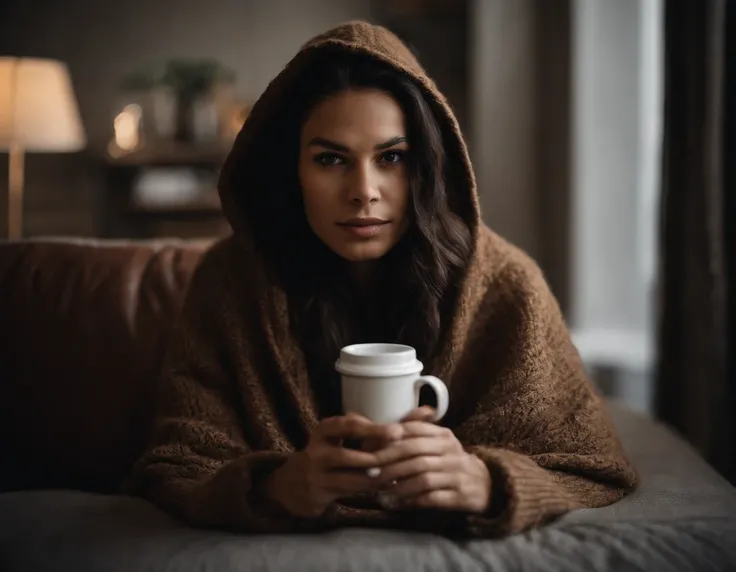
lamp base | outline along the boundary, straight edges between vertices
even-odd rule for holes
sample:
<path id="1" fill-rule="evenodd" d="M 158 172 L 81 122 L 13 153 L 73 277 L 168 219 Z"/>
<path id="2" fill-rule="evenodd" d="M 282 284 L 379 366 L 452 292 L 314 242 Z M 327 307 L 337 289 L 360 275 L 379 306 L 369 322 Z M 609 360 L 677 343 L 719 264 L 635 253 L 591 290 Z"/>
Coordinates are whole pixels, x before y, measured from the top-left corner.
<path id="1" fill-rule="evenodd" d="M 8 205 L 8 238 L 13 239 L 20 239 L 22 235 L 23 217 L 24 166 L 24 149 L 19 145 L 15 144 L 11 144 L 9 152 Z"/>

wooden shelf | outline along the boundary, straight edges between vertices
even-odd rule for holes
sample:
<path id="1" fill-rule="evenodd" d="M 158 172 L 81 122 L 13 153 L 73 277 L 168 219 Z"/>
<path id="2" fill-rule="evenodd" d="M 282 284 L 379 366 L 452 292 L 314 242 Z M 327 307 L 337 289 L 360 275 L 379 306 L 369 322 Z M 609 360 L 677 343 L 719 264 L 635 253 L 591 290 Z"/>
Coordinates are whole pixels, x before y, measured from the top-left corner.
<path id="1" fill-rule="evenodd" d="M 126 210 L 129 214 L 158 216 L 179 215 L 191 216 L 195 215 L 208 216 L 223 216 L 222 210 L 220 204 L 209 201 L 196 201 L 198 202 L 166 205 L 167 204 L 155 205 L 143 205 L 135 203 L 131 203 Z"/>
<path id="2" fill-rule="evenodd" d="M 105 236 L 117 237 L 153 238 L 158 237 L 210 237 L 223 236 L 231 231 L 221 208 L 219 197 L 215 188 L 218 172 L 232 145 L 226 141 L 219 141 L 208 144 L 185 144 L 172 141 L 167 141 L 143 146 L 131 152 L 125 152 L 110 144 L 105 157 L 108 187 L 105 196 Z M 138 178 L 157 167 L 191 171 L 203 188 L 188 201 L 183 195 L 179 203 L 173 195 L 170 202 L 148 202 L 137 196 L 135 189 Z"/>
<path id="3" fill-rule="evenodd" d="M 115 166 L 134 166 L 139 167 L 159 165 L 218 165 L 224 161 L 233 144 L 225 141 L 206 144 L 191 144 L 165 141 L 143 146 L 133 151 L 125 151 L 118 148 L 113 144 L 109 146 L 106 159 L 109 164 Z"/>

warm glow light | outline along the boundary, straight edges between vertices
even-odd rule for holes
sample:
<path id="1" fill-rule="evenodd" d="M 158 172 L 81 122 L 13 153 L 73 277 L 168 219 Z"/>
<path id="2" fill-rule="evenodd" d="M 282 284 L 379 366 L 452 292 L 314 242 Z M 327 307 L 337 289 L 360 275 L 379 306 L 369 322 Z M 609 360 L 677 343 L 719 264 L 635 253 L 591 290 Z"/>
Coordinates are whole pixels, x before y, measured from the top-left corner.
<path id="1" fill-rule="evenodd" d="M 123 150 L 128 151 L 134 150 L 140 143 L 139 135 L 140 131 L 139 129 L 142 112 L 141 107 L 135 104 L 131 104 L 124 107 L 124 109 L 115 117 L 114 121 L 115 141 L 118 147 Z"/>

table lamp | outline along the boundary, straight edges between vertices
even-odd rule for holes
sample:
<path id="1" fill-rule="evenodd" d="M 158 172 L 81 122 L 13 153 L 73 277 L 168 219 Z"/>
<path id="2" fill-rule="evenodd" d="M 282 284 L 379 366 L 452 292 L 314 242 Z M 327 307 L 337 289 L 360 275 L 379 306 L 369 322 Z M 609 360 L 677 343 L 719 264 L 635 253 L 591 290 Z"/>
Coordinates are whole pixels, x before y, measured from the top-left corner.
<path id="1" fill-rule="evenodd" d="M 80 150 L 86 146 L 86 140 L 67 66 L 62 62 L 46 59 L 6 57 L 0 57 L 0 151 L 7 151 L 9 155 L 8 200 L 8 237 L 14 239 L 20 238 L 22 233 L 24 177 L 24 156 L 26 152 L 71 152 Z"/>

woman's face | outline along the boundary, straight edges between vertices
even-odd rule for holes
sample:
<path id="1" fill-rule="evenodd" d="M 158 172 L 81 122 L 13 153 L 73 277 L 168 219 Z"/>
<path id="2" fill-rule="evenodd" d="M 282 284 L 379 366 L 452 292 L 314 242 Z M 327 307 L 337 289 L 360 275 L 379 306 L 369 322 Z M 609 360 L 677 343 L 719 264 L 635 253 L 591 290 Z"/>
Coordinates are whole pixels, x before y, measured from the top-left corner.
<path id="1" fill-rule="evenodd" d="M 408 147 L 403 111 L 397 102 L 385 92 L 371 89 L 343 91 L 320 102 L 311 112 L 302 128 L 298 172 L 308 223 L 315 234 L 335 253 L 352 263 L 379 259 L 396 245 L 406 228 L 409 193 L 407 162 Z"/>

